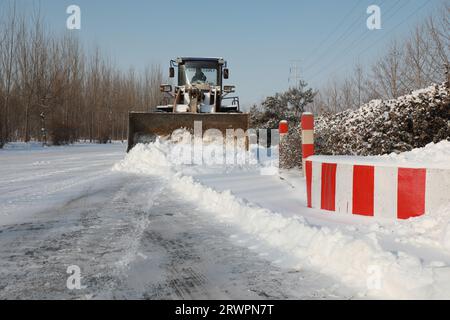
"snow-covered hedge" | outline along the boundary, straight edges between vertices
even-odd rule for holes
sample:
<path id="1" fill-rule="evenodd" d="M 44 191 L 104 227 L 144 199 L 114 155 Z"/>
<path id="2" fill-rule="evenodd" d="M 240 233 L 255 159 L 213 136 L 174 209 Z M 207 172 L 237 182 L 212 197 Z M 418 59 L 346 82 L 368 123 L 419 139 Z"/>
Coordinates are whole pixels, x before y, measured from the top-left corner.
<path id="1" fill-rule="evenodd" d="M 329 155 L 356 155 L 363 156 L 405 152 L 417 148 L 421 148 L 432 142 L 436 143 L 443 140 L 450 139 L 450 96 L 448 88 L 444 84 L 431 86 L 425 89 L 415 91 L 408 95 L 392 100 L 374 100 L 356 110 L 349 110 L 336 114 L 328 114 L 316 118 L 315 125 L 315 140 L 316 154 Z M 284 168 L 289 168 L 301 166 L 301 143 L 300 126 L 291 127 L 283 148 L 284 152 L 281 156 L 280 162 Z"/>
<path id="2" fill-rule="evenodd" d="M 288 134 L 285 138 L 281 143 L 280 154 L 280 167 L 283 168 L 289 169 L 297 167 L 301 167 L 302 163 L 302 156 L 301 135 L 301 131 L 299 126 L 292 127 L 292 124 L 289 128 Z"/>
<path id="3" fill-rule="evenodd" d="M 444 85 L 434 85 L 394 100 L 374 100 L 356 110 L 348 110 L 337 114 L 320 116 L 316 121 L 316 146 L 318 154 L 345 155 L 379 155 L 394 152 L 398 153 L 422 147 L 432 142 L 438 142 L 450 138 L 450 100 L 449 89 Z"/>

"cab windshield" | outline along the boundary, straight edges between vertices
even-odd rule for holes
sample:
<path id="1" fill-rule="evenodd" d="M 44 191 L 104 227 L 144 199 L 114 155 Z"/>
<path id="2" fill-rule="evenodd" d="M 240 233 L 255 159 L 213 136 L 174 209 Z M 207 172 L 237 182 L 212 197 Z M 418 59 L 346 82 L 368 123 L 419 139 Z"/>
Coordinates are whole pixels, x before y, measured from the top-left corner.
<path id="1" fill-rule="evenodd" d="M 200 84 L 207 84 L 211 86 L 218 86 L 218 64 L 214 62 L 196 61 L 188 61 L 179 66 L 179 81 L 179 85 L 184 85 L 191 84 L 189 85 Z"/>

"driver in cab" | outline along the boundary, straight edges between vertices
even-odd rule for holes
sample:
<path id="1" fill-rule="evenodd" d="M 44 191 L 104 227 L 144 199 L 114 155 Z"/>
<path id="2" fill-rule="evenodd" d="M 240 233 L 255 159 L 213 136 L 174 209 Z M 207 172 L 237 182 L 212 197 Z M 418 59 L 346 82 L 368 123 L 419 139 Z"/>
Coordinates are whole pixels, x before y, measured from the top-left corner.
<path id="1" fill-rule="evenodd" d="M 204 83 L 207 79 L 207 78 L 203 72 L 202 72 L 201 68 L 196 68 L 196 72 L 192 79 L 191 83 L 199 82 L 203 82 Z"/>

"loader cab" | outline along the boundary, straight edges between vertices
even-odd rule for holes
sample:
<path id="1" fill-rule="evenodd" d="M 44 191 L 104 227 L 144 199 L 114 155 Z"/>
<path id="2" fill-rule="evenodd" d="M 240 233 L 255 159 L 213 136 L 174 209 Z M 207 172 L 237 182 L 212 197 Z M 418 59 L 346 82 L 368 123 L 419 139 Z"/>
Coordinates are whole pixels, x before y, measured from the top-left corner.
<path id="1" fill-rule="evenodd" d="M 174 101 L 162 106 L 157 106 L 157 110 L 163 112 L 183 112 L 204 113 L 229 112 L 231 113 L 240 112 L 239 98 L 228 95 L 235 92 L 235 87 L 230 85 L 223 85 L 223 79 L 229 79 L 229 72 L 226 61 L 222 58 L 204 58 L 185 57 L 170 61 L 169 77 L 174 79 L 177 73 L 177 79 L 175 89 L 170 85 L 161 85 L 161 91 L 167 93 Z"/>
<path id="2" fill-rule="evenodd" d="M 178 68 L 178 86 L 192 85 L 205 84 L 211 87 L 215 87 L 218 86 L 222 88 L 223 70 L 226 64 L 224 60 L 219 58 L 179 58 L 175 61 L 172 61 L 172 67 L 177 64 Z M 173 71 L 170 73 L 174 75 Z"/>

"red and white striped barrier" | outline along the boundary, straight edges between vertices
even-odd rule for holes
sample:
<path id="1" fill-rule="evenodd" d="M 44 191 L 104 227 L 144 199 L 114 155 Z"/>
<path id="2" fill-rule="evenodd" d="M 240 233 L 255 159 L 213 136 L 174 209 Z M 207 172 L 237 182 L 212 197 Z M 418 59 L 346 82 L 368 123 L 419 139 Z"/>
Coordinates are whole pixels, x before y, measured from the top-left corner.
<path id="1" fill-rule="evenodd" d="M 450 170 L 435 168 L 423 168 L 415 166 L 397 166 L 391 163 L 373 163 L 361 157 L 361 161 L 354 158 L 342 157 L 311 156 L 305 162 L 308 207 L 348 214 L 387 218 L 404 219 L 419 216 L 437 209 L 441 206 L 450 203 Z"/>
<path id="2" fill-rule="evenodd" d="M 303 171 L 305 175 L 305 160 L 310 156 L 314 155 L 314 117 L 312 113 L 306 112 L 302 114 L 301 120 L 302 138 L 302 155 Z"/>
<path id="3" fill-rule="evenodd" d="M 280 162 L 278 163 L 282 166 L 281 160 L 282 158 L 283 150 L 283 146 L 284 140 L 288 133 L 289 129 L 288 121 L 285 120 L 281 120 L 279 124 L 279 156 Z"/>
<path id="4" fill-rule="evenodd" d="M 288 131 L 288 121 L 284 120 L 281 120 L 279 124 L 279 129 L 280 141 L 287 135 Z"/>

